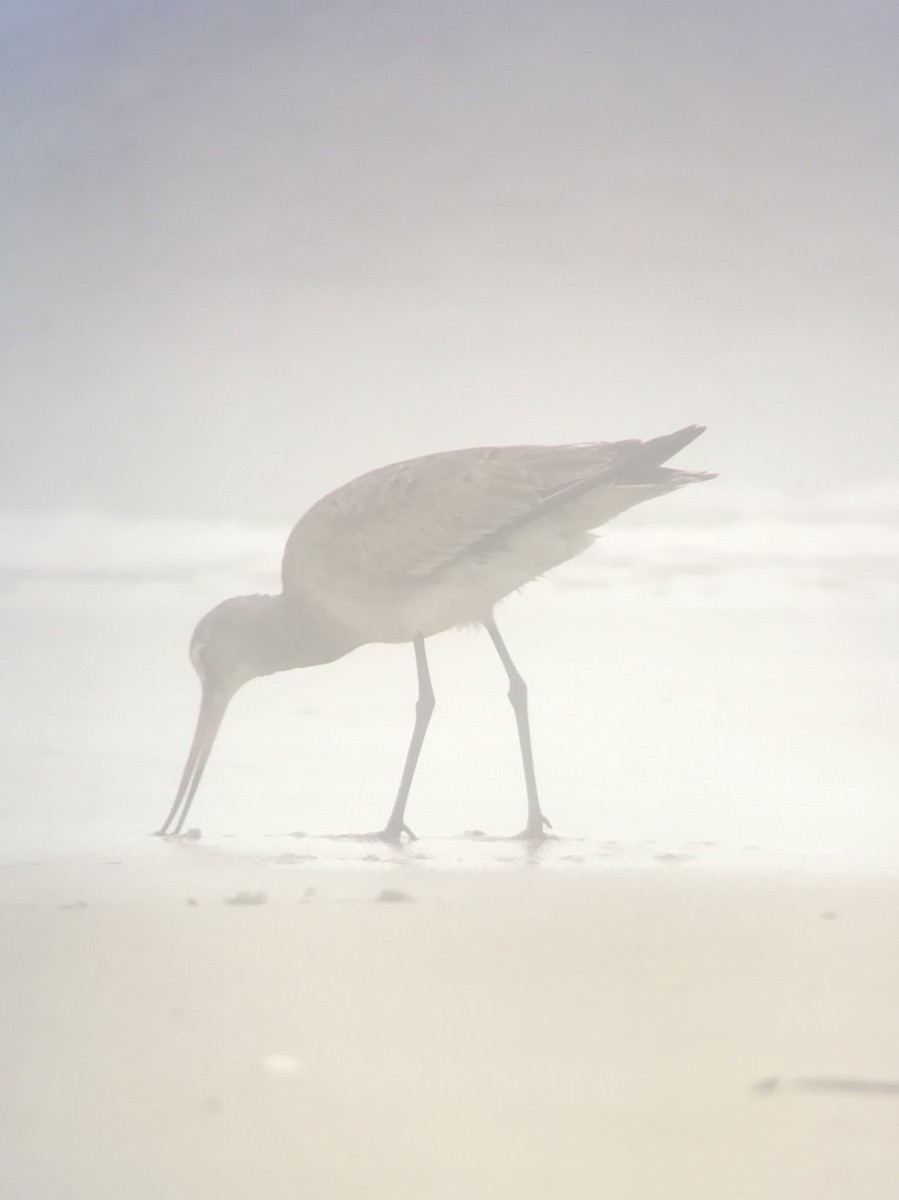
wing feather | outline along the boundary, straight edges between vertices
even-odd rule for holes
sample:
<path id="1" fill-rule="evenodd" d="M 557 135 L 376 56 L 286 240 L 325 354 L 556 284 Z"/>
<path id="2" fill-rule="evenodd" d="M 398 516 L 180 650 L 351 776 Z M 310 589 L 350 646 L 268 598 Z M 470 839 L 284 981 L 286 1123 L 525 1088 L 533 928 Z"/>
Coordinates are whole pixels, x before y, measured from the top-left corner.
<path id="1" fill-rule="evenodd" d="M 665 469 L 658 466 L 703 431 L 694 426 L 656 439 L 546 446 L 485 447 L 440 453 L 393 464 L 368 473 L 322 498 L 296 524 L 288 541 L 282 566 L 284 591 L 310 592 L 323 599 L 338 595 L 375 598 L 436 579 L 460 564 L 505 559 L 513 588 L 584 549 L 591 540 L 588 532 L 635 504 L 706 476 Z"/>
<path id="2" fill-rule="evenodd" d="M 503 526 L 534 512 L 542 502 L 611 465 L 618 442 L 551 447 L 530 446 L 474 449 L 435 454 L 379 468 L 321 498 L 297 523 L 288 540 L 281 571 L 285 590 L 308 583 L 311 575 L 322 585 L 328 575 L 367 577 L 385 582 L 425 576 Z"/>

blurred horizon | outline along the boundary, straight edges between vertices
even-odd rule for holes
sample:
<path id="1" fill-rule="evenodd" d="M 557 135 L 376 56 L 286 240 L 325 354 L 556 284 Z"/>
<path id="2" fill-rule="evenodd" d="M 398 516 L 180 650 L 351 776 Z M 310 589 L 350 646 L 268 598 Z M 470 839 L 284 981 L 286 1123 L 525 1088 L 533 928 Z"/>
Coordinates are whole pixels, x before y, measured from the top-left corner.
<path id="1" fill-rule="evenodd" d="M 741 491 L 712 482 L 643 504 L 599 529 L 595 547 L 526 586 L 527 594 L 548 584 L 557 588 L 599 588 L 607 597 L 623 594 L 651 605 L 661 600 L 735 609 L 826 605 L 882 611 L 899 602 L 899 485 L 836 490 L 813 501 L 768 490 Z M 280 561 L 288 530 L 275 522 L 201 518 L 177 519 L 72 510 L 43 513 L 0 513 L 0 604 L 9 614 L 21 607 L 107 605 L 167 606 L 193 594 L 197 605 L 222 599 L 225 594 L 280 590 Z"/>

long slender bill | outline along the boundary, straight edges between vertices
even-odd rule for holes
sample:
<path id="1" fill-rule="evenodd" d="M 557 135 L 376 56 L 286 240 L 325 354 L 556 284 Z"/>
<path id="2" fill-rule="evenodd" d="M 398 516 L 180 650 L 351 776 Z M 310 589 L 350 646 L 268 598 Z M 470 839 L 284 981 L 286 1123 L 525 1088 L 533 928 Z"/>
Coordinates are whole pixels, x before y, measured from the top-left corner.
<path id="1" fill-rule="evenodd" d="M 219 694 L 204 688 L 195 732 L 174 802 L 162 826 L 157 832 L 161 837 L 167 835 L 172 822 L 178 817 L 172 833 L 180 833 L 201 779 L 223 717 L 230 699 L 230 694 Z"/>

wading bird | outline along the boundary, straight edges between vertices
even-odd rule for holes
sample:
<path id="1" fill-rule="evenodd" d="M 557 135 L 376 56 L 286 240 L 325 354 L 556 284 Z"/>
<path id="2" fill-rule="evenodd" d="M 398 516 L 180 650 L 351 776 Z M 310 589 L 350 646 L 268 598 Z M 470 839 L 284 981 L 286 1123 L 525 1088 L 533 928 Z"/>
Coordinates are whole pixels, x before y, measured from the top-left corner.
<path id="1" fill-rule="evenodd" d="M 485 626 L 508 677 L 525 777 L 528 817 L 521 837 L 540 839 L 549 823 L 540 808 L 532 758 L 526 687 L 494 622 L 493 607 L 505 596 L 589 547 L 593 530 L 634 505 L 714 475 L 668 469 L 660 465 L 701 434 L 705 427 L 692 426 L 655 439 L 551 446 L 488 447 L 437 453 L 375 469 L 322 498 L 301 518 L 289 536 L 283 559 L 281 594 L 241 596 L 225 600 L 199 620 L 190 643 L 190 658 L 203 686 L 196 730 L 174 802 L 158 834 L 181 832 L 227 705 L 240 686 L 258 676 L 331 662 L 370 642 L 413 643 L 418 677 L 418 697 L 414 727 L 396 799 L 384 829 L 374 836 L 393 841 L 412 834 L 405 822 L 406 801 L 434 703 L 424 639 L 453 627 L 476 623 Z"/>

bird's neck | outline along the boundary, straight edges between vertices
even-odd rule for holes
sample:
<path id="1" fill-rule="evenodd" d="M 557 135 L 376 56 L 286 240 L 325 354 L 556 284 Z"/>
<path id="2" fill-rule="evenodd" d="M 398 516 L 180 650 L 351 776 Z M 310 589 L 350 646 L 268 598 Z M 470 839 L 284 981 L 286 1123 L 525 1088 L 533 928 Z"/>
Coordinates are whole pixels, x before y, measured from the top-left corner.
<path id="1" fill-rule="evenodd" d="M 320 609 L 303 599 L 281 593 L 267 597 L 258 619 L 258 635 L 256 644 L 259 656 L 259 674 L 270 674 L 296 668 L 324 664 L 342 657 L 361 644 L 346 628 Z"/>

